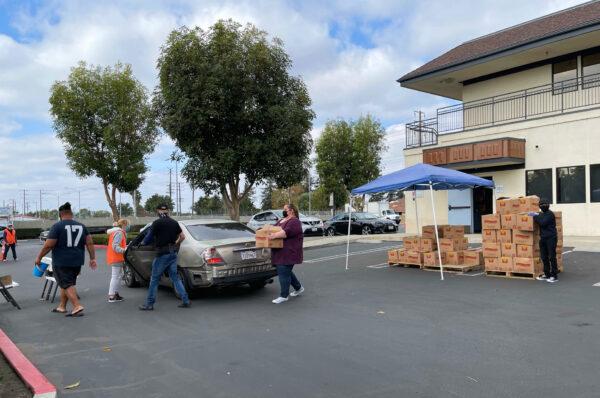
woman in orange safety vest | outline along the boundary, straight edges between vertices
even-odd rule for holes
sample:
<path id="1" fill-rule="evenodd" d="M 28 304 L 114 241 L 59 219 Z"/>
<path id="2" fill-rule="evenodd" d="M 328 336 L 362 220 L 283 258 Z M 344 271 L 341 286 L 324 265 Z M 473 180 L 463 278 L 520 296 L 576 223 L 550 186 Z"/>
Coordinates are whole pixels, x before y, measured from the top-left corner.
<path id="1" fill-rule="evenodd" d="M 9 249 L 11 249 L 14 261 L 17 261 L 16 248 L 17 239 L 16 236 L 16 232 L 12 224 L 9 224 L 7 228 L 4 231 L 4 237 L 5 243 L 3 257 L 3 261 L 6 261 Z"/>
<path id="2" fill-rule="evenodd" d="M 108 237 L 108 242 L 106 255 L 107 263 L 111 268 L 111 278 L 109 288 L 108 302 L 110 303 L 123 301 L 123 298 L 118 294 L 119 283 L 122 267 L 124 263 L 124 253 L 127 247 L 126 240 L 126 232 L 129 228 L 129 222 L 125 219 L 121 219 L 116 223 L 117 225 L 107 231 Z"/>

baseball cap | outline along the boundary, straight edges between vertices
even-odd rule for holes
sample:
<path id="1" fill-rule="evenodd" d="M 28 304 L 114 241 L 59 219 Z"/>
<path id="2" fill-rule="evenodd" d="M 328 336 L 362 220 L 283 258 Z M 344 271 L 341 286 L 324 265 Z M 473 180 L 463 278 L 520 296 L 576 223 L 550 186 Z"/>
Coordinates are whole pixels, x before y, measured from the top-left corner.
<path id="1" fill-rule="evenodd" d="M 550 203 L 548 199 L 546 198 L 541 198 L 539 201 L 539 205 L 549 205 Z"/>
<path id="2" fill-rule="evenodd" d="M 169 206 L 166 205 L 168 204 L 162 203 L 160 204 L 156 207 L 156 210 L 160 210 L 167 211 L 169 210 Z"/>

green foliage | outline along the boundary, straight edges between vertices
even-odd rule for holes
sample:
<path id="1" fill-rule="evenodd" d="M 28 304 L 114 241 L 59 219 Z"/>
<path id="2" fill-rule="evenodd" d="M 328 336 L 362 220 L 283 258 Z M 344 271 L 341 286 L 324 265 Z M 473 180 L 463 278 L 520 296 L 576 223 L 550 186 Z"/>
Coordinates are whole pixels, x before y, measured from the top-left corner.
<path id="1" fill-rule="evenodd" d="M 42 232 L 42 228 L 16 228 L 17 240 L 34 239 L 39 238 L 40 233 Z"/>
<path id="2" fill-rule="evenodd" d="M 144 158 L 153 151 L 158 135 L 155 118 L 145 87 L 134 77 L 130 65 L 117 64 L 112 68 L 89 67 L 82 61 L 77 67 L 73 68 L 67 80 L 55 82 L 51 89 L 50 108 L 57 137 L 63 142 L 69 167 L 81 178 L 96 176 L 103 182 L 104 191 L 114 219 L 118 218 L 116 191 L 131 192 L 139 187 L 147 170 Z"/>
<path id="3" fill-rule="evenodd" d="M 212 196 L 200 197 L 194 204 L 194 213 L 201 215 L 206 214 L 223 213 L 225 209 L 225 206 L 221 198 L 217 194 Z"/>
<path id="4" fill-rule="evenodd" d="M 108 235 L 103 233 L 104 234 L 91 234 L 94 245 L 107 245 L 108 243 Z M 139 232 L 128 232 L 127 235 L 127 240 L 128 244 L 132 240 L 139 235 Z"/>
<path id="5" fill-rule="evenodd" d="M 167 204 L 167 205 L 171 211 L 174 207 L 174 203 L 171 197 L 164 195 L 154 194 L 147 199 L 144 205 L 145 211 L 151 214 L 156 214 L 156 208 L 161 204 Z"/>
<path id="6" fill-rule="evenodd" d="M 329 197 L 330 193 L 325 190 L 323 186 L 319 186 L 316 190 L 311 193 L 311 206 L 312 210 L 317 211 L 324 211 L 330 209 L 329 202 Z"/>
<path id="7" fill-rule="evenodd" d="M 252 203 L 253 190 L 251 190 L 249 195 L 242 199 L 240 203 L 239 210 L 240 208 L 240 213 L 246 215 L 250 215 L 255 213 L 259 211 L 259 209 L 255 207 L 253 201 Z"/>
<path id="8" fill-rule="evenodd" d="M 128 203 L 121 203 L 120 206 L 120 211 L 121 217 L 128 217 L 133 215 L 133 207 Z"/>
<path id="9" fill-rule="evenodd" d="M 288 188 L 274 189 L 272 193 L 272 209 L 281 209 L 285 204 L 292 203 L 298 205 L 300 197 L 304 192 L 304 188 L 301 184 L 297 184 Z"/>
<path id="10" fill-rule="evenodd" d="M 305 85 L 302 80 L 289 74 L 292 64 L 279 39 L 269 40 L 266 33 L 249 24 L 244 27 L 236 22 L 221 20 L 207 30 L 183 27 L 172 32 L 162 50 L 158 61 L 159 73 L 159 86 L 156 93 L 155 102 L 163 128 L 188 158 L 182 173 L 191 184 L 209 194 L 217 192 L 221 195 L 232 219 L 239 219 L 239 203 L 247 196 L 254 184 L 270 180 L 280 186 L 289 187 L 303 178 L 305 165 L 312 145 L 310 131 L 314 114 L 310 107 L 311 102 Z"/>
<path id="11" fill-rule="evenodd" d="M 385 149 L 384 143 L 385 131 L 378 121 L 368 115 L 355 121 L 348 122 L 343 120 L 328 121 L 316 145 L 316 168 L 321 185 L 325 191 L 334 194 L 335 207 L 338 208 L 347 202 L 349 191 L 354 188 L 366 183 L 380 175 L 381 152 Z"/>
<path id="12" fill-rule="evenodd" d="M 112 216 L 111 212 L 104 210 L 97 210 L 99 211 L 95 211 L 92 213 L 92 217 L 101 218 L 105 218 L 110 217 Z"/>
<path id="13" fill-rule="evenodd" d="M 58 218 L 58 210 L 56 209 L 52 209 L 54 210 L 43 210 L 40 212 L 40 216 L 42 219 L 51 220 L 57 220 Z"/>
<path id="14" fill-rule="evenodd" d="M 268 182 L 265 188 L 263 189 L 261 199 L 261 210 L 267 210 L 272 208 L 272 195 L 274 188 L 273 183 L 269 182 Z"/>
<path id="15" fill-rule="evenodd" d="M 79 210 L 80 211 L 76 214 L 76 218 L 80 219 L 85 218 L 90 218 L 92 217 L 92 213 L 89 209 L 85 208 L 83 208 Z M 58 212 L 57 213 L 58 215 Z"/>

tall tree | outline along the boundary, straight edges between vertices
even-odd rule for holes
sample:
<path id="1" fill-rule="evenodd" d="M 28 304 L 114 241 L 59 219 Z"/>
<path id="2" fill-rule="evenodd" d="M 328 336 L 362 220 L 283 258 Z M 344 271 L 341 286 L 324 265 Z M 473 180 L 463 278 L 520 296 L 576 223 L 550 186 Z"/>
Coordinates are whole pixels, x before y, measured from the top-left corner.
<path id="1" fill-rule="evenodd" d="M 148 213 L 154 214 L 158 206 L 162 204 L 167 204 L 167 205 L 171 211 L 174 207 L 174 203 L 172 199 L 169 195 L 164 195 L 154 194 L 145 201 L 144 208 Z"/>
<path id="2" fill-rule="evenodd" d="M 310 107 L 311 102 L 305 85 L 301 79 L 290 75 L 292 63 L 280 39 L 269 40 L 266 32 L 259 30 L 250 24 L 245 26 L 230 20 L 221 20 L 207 30 L 183 28 L 171 32 L 158 60 L 159 83 L 155 99 L 162 127 L 188 158 L 182 172 L 189 182 L 209 194 L 219 192 L 233 220 L 239 219 L 239 203 L 247 197 L 255 184 L 270 180 L 279 186 L 288 187 L 304 178 L 304 166 L 312 145 L 310 131 L 314 114 Z"/>
<path id="3" fill-rule="evenodd" d="M 368 115 L 355 121 L 336 120 L 327 122 L 325 127 L 316 145 L 316 168 L 322 189 L 330 193 L 334 193 L 335 208 L 339 208 L 347 202 L 349 191 L 379 176 L 380 172 L 381 154 L 385 149 L 384 141 L 385 131 L 379 121 Z"/>
<path id="4" fill-rule="evenodd" d="M 272 207 L 272 195 L 274 188 L 273 183 L 269 181 L 264 189 L 263 188 L 261 199 L 261 209 L 264 210 L 271 209 Z"/>
<path id="5" fill-rule="evenodd" d="M 77 67 L 73 68 L 67 80 L 54 82 L 49 100 L 56 134 L 63 142 L 69 166 L 80 178 L 97 176 L 102 182 L 106 199 L 112 211 L 112 218 L 118 220 L 118 214 L 116 191 L 132 192 L 140 186 L 147 168 L 145 160 L 147 155 L 153 151 L 158 135 L 155 119 L 146 89 L 133 75 L 130 65 L 117 64 L 113 67 L 89 67 L 82 61 Z"/>
<path id="6" fill-rule="evenodd" d="M 205 196 L 198 199 L 194 205 L 194 212 L 200 215 L 210 213 L 217 213 L 224 214 L 225 206 L 221 198 L 217 194 L 212 196 Z"/>

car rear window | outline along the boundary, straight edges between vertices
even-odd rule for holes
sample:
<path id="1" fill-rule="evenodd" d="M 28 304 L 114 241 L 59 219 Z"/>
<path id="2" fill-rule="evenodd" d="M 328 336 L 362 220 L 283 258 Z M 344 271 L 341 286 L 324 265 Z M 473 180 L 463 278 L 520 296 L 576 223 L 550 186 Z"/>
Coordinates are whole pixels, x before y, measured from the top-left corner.
<path id="1" fill-rule="evenodd" d="M 214 224 L 204 224 L 186 225 L 187 229 L 195 240 L 201 241 L 208 240 L 217 240 L 249 237 L 254 238 L 254 231 L 242 224 L 238 223 L 216 223 Z"/>

